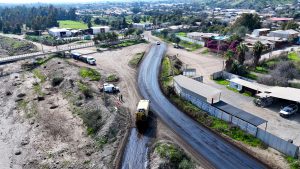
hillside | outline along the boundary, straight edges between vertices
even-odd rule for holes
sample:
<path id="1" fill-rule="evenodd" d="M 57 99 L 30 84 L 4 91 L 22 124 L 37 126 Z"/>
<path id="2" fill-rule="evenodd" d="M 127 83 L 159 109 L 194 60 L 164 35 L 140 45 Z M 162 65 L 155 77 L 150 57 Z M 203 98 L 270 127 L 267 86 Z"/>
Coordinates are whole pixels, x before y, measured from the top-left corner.
<path id="1" fill-rule="evenodd" d="M 247 8 L 251 8 L 255 9 L 265 7 L 263 6 L 272 5 L 270 6 L 281 4 L 293 3 L 294 2 L 298 0 L 295 0 L 257 0 L 200 0 L 204 3 L 209 6 L 214 7 L 220 7 L 227 8 L 234 7 Z"/>

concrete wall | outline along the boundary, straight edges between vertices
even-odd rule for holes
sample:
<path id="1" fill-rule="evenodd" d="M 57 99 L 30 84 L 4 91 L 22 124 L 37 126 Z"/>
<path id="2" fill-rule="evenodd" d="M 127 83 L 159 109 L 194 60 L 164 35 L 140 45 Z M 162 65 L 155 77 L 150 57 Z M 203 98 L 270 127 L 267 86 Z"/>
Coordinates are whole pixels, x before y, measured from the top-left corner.
<path id="1" fill-rule="evenodd" d="M 201 96 L 197 96 L 188 90 L 183 88 L 176 83 L 174 83 L 175 91 L 184 99 L 189 101 L 198 107 L 206 112 L 210 115 L 228 122 L 233 124 L 239 127 L 239 128 L 256 137 L 263 141 L 264 143 L 273 148 L 283 153 L 283 154 L 295 157 L 298 157 L 299 147 L 291 143 L 267 132 L 251 124 L 221 110 L 207 103 L 205 98 Z"/>

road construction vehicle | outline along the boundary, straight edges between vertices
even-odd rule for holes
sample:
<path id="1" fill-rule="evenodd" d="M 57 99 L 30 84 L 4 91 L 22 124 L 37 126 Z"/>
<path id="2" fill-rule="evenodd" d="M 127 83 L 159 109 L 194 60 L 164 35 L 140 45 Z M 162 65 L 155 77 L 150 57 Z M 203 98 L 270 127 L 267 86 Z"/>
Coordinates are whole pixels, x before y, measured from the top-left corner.
<path id="1" fill-rule="evenodd" d="M 137 107 L 136 114 L 135 112 L 136 123 L 143 122 L 147 121 L 150 105 L 150 101 L 148 100 L 140 100 Z"/>

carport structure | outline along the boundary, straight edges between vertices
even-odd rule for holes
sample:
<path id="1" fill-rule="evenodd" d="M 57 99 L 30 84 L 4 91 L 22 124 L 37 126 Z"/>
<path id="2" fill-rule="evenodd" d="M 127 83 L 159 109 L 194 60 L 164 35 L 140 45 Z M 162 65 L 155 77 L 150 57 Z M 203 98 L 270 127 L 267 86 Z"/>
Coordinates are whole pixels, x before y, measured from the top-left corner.
<path id="1" fill-rule="evenodd" d="M 300 89 L 293 88 L 289 87 L 272 87 L 262 93 L 257 94 L 257 96 L 262 97 L 270 97 L 282 99 L 292 101 L 298 103 L 300 103 Z"/>
<path id="2" fill-rule="evenodd" d="M 299 89 L 288 87 L 269 86 L 260 84 L 255 82 L 251 82 L 243 79 L 238 78 L 234 78 L 230 80 L 230 87 L 235 88 L 240 91 L 241 91 L 243 87 L 245 87 L 256 91 L 257 93 L 256 95 L 262 98 L 272 97 L 275 98 L 282 99 L 295 102 L 298 103 L 300 103 L 300 89 Z"/>
<path id="3" fill-rule="evenodd" d="M 241 123 L 244 125 L 242 126 L 238 125 L 242 128 L 246 128 L 246 129 L 250 127 L 255 129 L 256 128 L 261 125 L 265 123 L 266 124 L 265 129 L 266 131 L 267 127 L 267 121 L 259 117 L 245 111 L 235 107 L 231 105 L 226 103 L 227 102 L 220 101 L 220 102 L 213 104 L 213 106 L 220 110 L 225 112 L 226 113 L 231 115 L 231 123 L 235 124 L 234 119 L 235 118 L 241 120 L 246 123 Z"/>

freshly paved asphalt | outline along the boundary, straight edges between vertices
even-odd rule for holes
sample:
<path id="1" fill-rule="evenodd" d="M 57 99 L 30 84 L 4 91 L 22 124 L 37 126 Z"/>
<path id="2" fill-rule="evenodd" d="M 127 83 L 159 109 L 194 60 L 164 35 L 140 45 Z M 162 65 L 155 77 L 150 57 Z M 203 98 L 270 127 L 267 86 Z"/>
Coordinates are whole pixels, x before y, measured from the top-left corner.
<path id="1" fill-rule="evenodd" d="M 205 168 L 239 169 L 243 169 L 247 168 L 258 169 L 268 168 L 266 165 L 229 143 L 219 136 L 213 133 L 206 128 L 200 125 L 175 107 L 162 93 L 158 81 L 158 77 L 162 59 L 167 49 L 166 43 L 165 44 L 158 45 L 153 44 L 151 48 L 140 67 L 138 78 L 138 84 L 141 95 L 146 99 L 149 99 L 151 102 L 150 106 L 152 111 L 168 126 L 190 146 L 197 154 L 205 159 Z"/>

